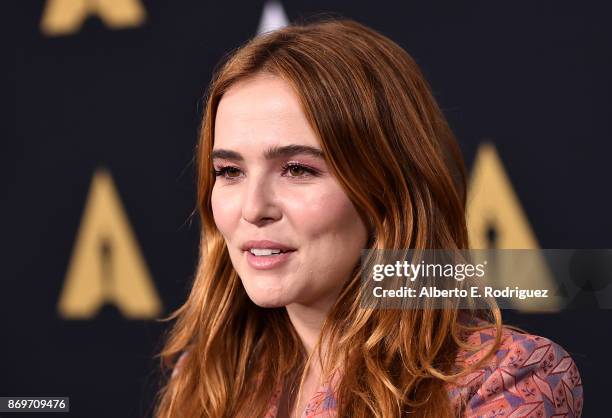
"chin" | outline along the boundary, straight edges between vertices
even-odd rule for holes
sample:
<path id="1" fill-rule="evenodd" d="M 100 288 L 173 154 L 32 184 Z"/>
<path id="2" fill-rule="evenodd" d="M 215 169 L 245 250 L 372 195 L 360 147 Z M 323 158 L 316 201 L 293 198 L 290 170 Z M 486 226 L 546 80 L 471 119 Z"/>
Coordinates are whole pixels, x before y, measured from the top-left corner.
<path id="1" fill-rule="evenodd" d="M 258 306 L 262 308 L 280 308 L 286 306 L 285 304 L 263 299 L 258 299 L 250 298 L 253 303 Z"/>
<path id="2" fill-rule="evenodd" d="M 267 295 L 252 295 L 247 292 L 247 294 L 252 302 L 258 306 L 264 308 L 277 308 L 284 307 L 288 304 L 280 298 L 271 297 Z"/>
<path id="3" fill-rule="evenodd" d="M 263 308 L 272 308 L 283 307 L 292 302 L 284 293 L 283 291 L 276 286 L 271 286 L 267 283 L 249 283 L 248 285 L 243 282 L 243 285 L 250 300 L 257 305 Z"/>

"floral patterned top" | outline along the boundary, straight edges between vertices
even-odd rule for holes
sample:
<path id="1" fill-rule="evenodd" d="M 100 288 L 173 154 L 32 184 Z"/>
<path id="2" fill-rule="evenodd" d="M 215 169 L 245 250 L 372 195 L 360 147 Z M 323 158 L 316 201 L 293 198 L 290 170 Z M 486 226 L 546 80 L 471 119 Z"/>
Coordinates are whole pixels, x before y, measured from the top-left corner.
<path id="1" fill-rule="evenodd" d="M 577 418 L 581 416 L 583 404 L 583 388 L 578 370 L 573 360 L 562 347 L 548 339 L 538 336 L 518 332 L 504 327 L 501 345 L 495 356 L 489 359 L 485 366 L 468 375 L 454 385 L 447 384 L 451 404 L 457 417 L 473 418 L 482 417 Z M 333 388 L 339 377 L 337 372 L 329 383 L 323 384 L 309 401 L 301 418 L 336 418 L 336 401 Z M 485 344 L 482 349 L 475 351 L 460 351 L 457 357 L 457 365 L 467 365 L 475 363 L 487 353 L 489 343 L 494 343 L 495 329 L 486 329 L 472 333 L 468 339 L 468 344 L 475 345 Z M 280 384 L 270 401 L 269 408 L 265 418 L 276 418 L 280 401 L 281 391 Z"/>
<path id="2" fill-rule="evenodd" d="M 550 340 L 539 336 L 520 333 L 504 326 L 501 345 L 496 354 L 487 361 L 484 366 L 468 375 L 455 384 L 447 384 L 450 401 L 457 417 L 468 418 L 494 417 L 515 418 L 521 417 L 536 418 L 580 418 L 583 406 L 583 389 L 581 379 L 576 365 L 569 355 L 562 347 Z M 337 371 L 328 382 L 323 384 L 307 404 L 301 418 L 337 418 L 336 400 L 333 388 L 337 385 L 340 375 Z M 489 345 L 494 342 L 495 329 L 489 328 L 471 334 L 467 339 L 468 344 L 473 345 L 485 344 L 480 350 L 474 351 L 461 350 L 458 354 L 456 363 L 459 367 L 475 363 L 487 353 Z M 282 388 L 280 383 L 270 400 L 268 410 L 264 418 L 277 418 Z M 181 357 L 173 372 L 174 375 L 185 360 L 187 351 Z"/>

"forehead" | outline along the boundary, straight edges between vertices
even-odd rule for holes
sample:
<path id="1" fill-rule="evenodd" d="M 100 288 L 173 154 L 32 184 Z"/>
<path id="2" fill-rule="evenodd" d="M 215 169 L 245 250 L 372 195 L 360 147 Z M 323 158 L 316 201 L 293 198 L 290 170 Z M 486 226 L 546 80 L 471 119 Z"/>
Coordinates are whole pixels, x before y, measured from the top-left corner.
<path id="1" fill-rule="evenodd" d="M 223 96 L 218 106 L 215 123 L 214 148 L 240 148 L 242 153 L 248 150 L 261 149 L 272 145 L 297 144 L 319 147 L 317 137 L 307 120 L 297 96 L 289 83 L 278 77 L 265 74 L 260 74 L 234 84 Z"/>

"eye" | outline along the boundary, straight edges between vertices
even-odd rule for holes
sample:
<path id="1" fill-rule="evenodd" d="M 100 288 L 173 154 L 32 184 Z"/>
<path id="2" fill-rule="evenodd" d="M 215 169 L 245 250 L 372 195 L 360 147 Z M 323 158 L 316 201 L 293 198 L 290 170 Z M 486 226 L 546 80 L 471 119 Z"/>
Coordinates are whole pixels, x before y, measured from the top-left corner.
<path id="1" fill-rule="evenodd" d="M 319 174 L 317 170 L 299 163 L 290 162 L 283 165 L 283 173 L 287 173 L 291 174 L 287 177 L 296 177 L 301 178 L 305 177 L 316 176 Z"/>
<path id="2" fill-rule="evenodd" d="M 316 169 L 296 162 L 290 162 L 282 165 L 282 175 L 291 178 L 301 179 L 318 176 L 320 172 Z M 220 177 L 227 180 L 238 180 L 243 174 L 240 168 L 233 166 L 222 166 L 213 170 L 213 172 L 215 177 Z"/>
<path id="3" fill-rule="evenodd" d="M 242 171 L 238 168 L 233 166 L 223 166 L 218 169 L 214 169 L 214 175 L 217 177 L 221 176 L 228 179 L 233 179 L 239 177 L 240 171 Z"/>

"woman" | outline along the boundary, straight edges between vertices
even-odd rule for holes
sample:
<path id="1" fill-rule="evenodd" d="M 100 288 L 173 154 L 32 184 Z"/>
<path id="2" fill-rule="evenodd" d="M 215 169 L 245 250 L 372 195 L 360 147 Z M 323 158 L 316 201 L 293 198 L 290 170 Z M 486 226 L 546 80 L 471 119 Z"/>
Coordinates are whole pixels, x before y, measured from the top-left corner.
<path id="1" fill-rule="evenodd" d="M 235 51 L 216 75 L 210 87 L 198 151 L 198 207 L 202 224 L 201 257 L 193 287 L 186 303 L 169 318 L 177 319 L 161 355 L 164 366 L 174 370 L 160 394 L 157 417 L 403 417 L 494 416 L 551 416 L 559 412 L 578 418 L 582 407 L 582 388 L 575 364 L 562 348 L 546 339 L 502 327 L 499 308 L 492 306 L 486 311 L 450 309 L 363 309 L 358 302 L 361 249 L 468 249 L 465 215 L 465 170 L 458 145 L 417 65 L 399 46 L 375 31 L 349 20 L 333 20 L 286 28 L 260 36 Z"/>

